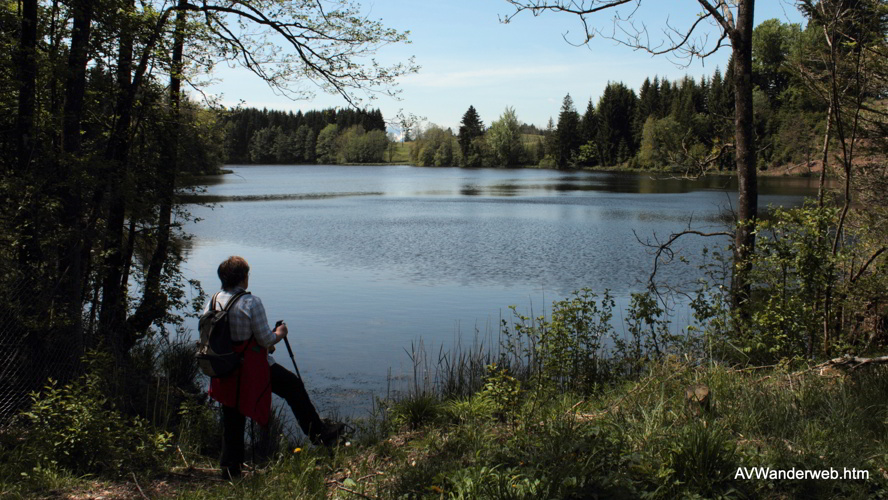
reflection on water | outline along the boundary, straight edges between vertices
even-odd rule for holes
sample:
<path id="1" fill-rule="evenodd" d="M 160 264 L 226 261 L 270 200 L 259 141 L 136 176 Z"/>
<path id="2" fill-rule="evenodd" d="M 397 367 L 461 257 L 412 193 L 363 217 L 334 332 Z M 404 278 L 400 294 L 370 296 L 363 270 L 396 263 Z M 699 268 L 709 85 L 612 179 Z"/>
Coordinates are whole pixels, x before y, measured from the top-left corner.
<path id="1" fill-rule="evenodd" d="M 539 314 L 547 305 L 579 288 L 610 289 L 624 305 L 630 292 L 641 289 L 651 269 L 651 254 L 637 241 L 681 230 L 691 224 L 703 230 L 724 229 L 725 213 L 735 200 L 733 177 L 715 176 L 697 180 L 662 178 L 644 175 L 552 171 L 393 167 L 293 166 L 231 167 L 234 173 L 213 180 L 200 200 L 218 203 L 212 207 L 193 205 L 190 211 L 203 221 L 185 228 L 196 236 L 184 267 L 187 278 L 199 279 L 210 292 L 217 287 L 216 265 L 230 254 L 244 255 L 251 264 L 251 290 L 264 301 L 271 321 L 286 318 L 302 372 L 324 408 L 336 407 L 347 413 L 369 408 L 373 394 L 384 395 L 389 367 L 396 376 L 411 370 L 404 349 L 421 337 L 427 346 L 452 345 L 457 334 L 471 337 L 477 331 L 494 335 L 510 304 Z M 760 206 L 799 204 L 802 196 L 816 193 L 816 182 L 808 178 L 761 178 Z M 703 246 L 722 247 L 726 240 L 687 238 L 676 250 L 689 258 L 700 253 Z M 676 284 L 696 279 L 694 266 L 666 266 L 661 275 Z"/>
<path id="2" fill-rule="evenodd" d="M 736 191 L 737 181 L 735 175 L 721 174 L 692 179 L 663 174 L 647 174 L 588 172 L 574 172 L 566 174 L 548 170 L 532 170 L 424 168 L 397 166 L 249 166 L 232 168 L 232 174 L 202 178 L 202 183 L 209 187 L 206 194 L 189 201 L 255 201 L 281 199 L 297 199 L 308 194 L 317 197 L 367 193 L 430 196 L 522 196 L 595 191 L 617 193 L 650 194 L 671 194 L 701 191 Z M 816 192 L 818 179 L 811 177 L 759 177 L 760 195 L 805 196 Z"/>

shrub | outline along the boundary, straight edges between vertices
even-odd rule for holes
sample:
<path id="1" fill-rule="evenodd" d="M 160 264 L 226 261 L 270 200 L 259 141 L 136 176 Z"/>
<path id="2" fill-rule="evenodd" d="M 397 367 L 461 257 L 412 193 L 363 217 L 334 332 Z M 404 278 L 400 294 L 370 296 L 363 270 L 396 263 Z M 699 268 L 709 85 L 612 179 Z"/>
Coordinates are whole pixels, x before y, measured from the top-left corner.
<path id="1" fill-rule="evenodd" d="M 199 454 L 211 454 L 216 451 L 219 445 L 219 425 L 218 418 L 206 403 L 200 403 L 192 399 L 185 399 L 181 404 L 178 412 L 179 420 L 177 432 L 177 443 L 182 450 Z"/>
<path id="2" fill-rule="evenodd" d="M 615 373 L 623 375 L 639 375 L 642 371 L 648 358 L 660 358 L 671 350 L 677 343 L 679 339 L 669 332 L 669 321 L 666 317 L 666 312 L 659 304 L 656 296 L 652 291 L 641 293 L 632 293 L 629 307 L 625 321 L 629 335 L 629 339 L 620 338 L 613 333 L 614 354 L 612 360 Z"/>
<path id="3" fill-rule="evenodd" d="M 573 389 L 583 392 L 593 390 L 607 373 L 602 358 L 602 342 L 614 332 L 610 322 L 615 301 L 606 289 L 599 301 L 597 295 L 587 288 L 573 293 L 572 297 L 553 303 L 551 320 L 544 317 L 532 318 L 521 315 L 512 307 L 515 319 L 510 323 L 503 321 L 503 350 L 517 362 L 524 362 L 536 379 L 537 386 L 553 386 L 563 391 Z"/>
<path id="4" fill-rule="evenodd" d="M 105 385 L 98 374 L 93 371 L 61 387 L 51 380 L 42 393 L 33 393 L 31 409 L 21 414 L 25 425 L 25 439 L 20 451 L 22 464 L 31 468 L 58 467 L 76 474 L 112 472 L 121 474 L 130 471 L 144 472 L 158 469 L 171 448 L 171 435 L 166 432 L 157 432 L 144 418 L 129 417 L 119 412 L 107 398 Z"/>
<path id="5" fill-rule="evenodd" d="M 508 368 L 498 368 L 496 364 L 492 364 L 488 366 L 488 374 L 486 383 L 479 396 L 489 401 L 495 415 L 503 421 L 510 415 L 515 415 L 519 404 L 522 393 L 521 382 L 509 374 Z"/>
<path id="6" fill-rule="evenodd" d="M 443 407 L 444 411 L 455 424 L 464 423 L 471 424 L 492 419 L 497 407 L 492 400 L 486 395 L 480 393 L 470 397 L 453 399 L 446 402 Z"/>
<path id="7" fill-rule="evenodd" d="M 873 251 L 873 245 L 859 229 L 847 228 L 837 237 L 836 231 L 842 216 L 838 208 L 808 202 L 802 207 L 788 209 L 778 208 L 769 216 L 758 221 L 755 228 L 758 238 L 754 253 L 750 258 L 751 293 L 741 311 L 730 311 L 730 288 L 724 271 L 727 260 L 721 255 L 704 267 L 712 279 L 701 284 L 691 306 L 708 339 L 716 341 L 719 358 L 760 365 L 807 358 L 828 357 L 844 353 L 871 350 L 874 342 L 881 342 L 878 321 L 874 321 L 886 299 L 887 267 L 879 264 L 878 258 L 885 249 Z"/>

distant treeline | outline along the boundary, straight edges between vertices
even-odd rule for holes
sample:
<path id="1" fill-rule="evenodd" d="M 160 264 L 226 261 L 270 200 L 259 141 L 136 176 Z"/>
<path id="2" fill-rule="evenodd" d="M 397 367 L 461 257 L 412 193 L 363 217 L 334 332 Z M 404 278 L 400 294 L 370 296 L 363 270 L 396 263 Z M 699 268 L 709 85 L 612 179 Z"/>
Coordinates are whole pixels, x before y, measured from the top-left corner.
<path id="1" fill-rule="evenodd" d="M 613 167 L 618 166 L 645 169 L 733 169 L 734 106 L 733 65 L 730 61 L 724 73 L 719 69 L 698 79 L 687 77 L 674 81 L 660 77 L 646 78 L 636 91 L 622 82 L 610 82 L 596 102 L 590 99 L 581 113 L 569 94 L 564 97 L 558 116 L 542 128 L 521 122 L 511 106 L 487 128 L 473 105 L 466 110 L 457 132 L 432 124 L 423 126 L 415 117 L 402 119 L 401 126 L 410 145 L 410 162 L 422 166 L 499 167 L 533 165 L 551 168 Z M 815 29 L 771 19 L 756 26 L 753 36 L 753 68 L 755 124 L 758 169 L 787 165 L 813 165 L 817 159 L 826 123 L 827 108 L 824 99 L 811 90 L 810 80 L 799 72 L 805 59 L 822 50 L 822 36 Z M 227 157 L 229 163 L 354 163 L 383 162 L 389 144 L 385 131 L 386 124 L 379 110 L 367 111 L 348 109 L 299 112 L 242 109 L 226 113 Z"/>
<path id="2" fill-rule="evenodd" d="M 463 116 L 458 133 L 431 124 L 418 132 L 411 151 L 411 160 L 419 165 L 482 167 L 529 165 L 560 168 L 627 166 L 637 168 L 733 168 L 734 100 L 732 66 L 730 62 L 724 75 L 719 69 L 697 81 L 689 76 L 676 81 L 656 77 L 645 79 L 637 92 L 620 82 L 609 83 L 596 104 L 590 98 L 583 113 L 578 112 L 570 95 L 565 96 L 556 122 L 552 118 L 544 130 L 520 123 L 513 108 L 509 108 L 486 129 L 474 107 L 470 106 Z M 827 115 L 824 100 L 813 92 L 798 68 L 804 55 L 816 52 L 823 43 L 822 33 L 773 19 L 756 26 L 753 37 L 753 68 L 755 124 L 759 169 L 788 164 L 812 164 L 822 141 Z"/>
<path id="3" fill-rule="evenodd" d="M 228 163 L 294 164 L 307 163 L 354 163 L 381 162 L 387 145 L 384 119 L 380 110 L 333 109 L 290 112 L 250 108 L 228 111 L 224 117 Z"/>

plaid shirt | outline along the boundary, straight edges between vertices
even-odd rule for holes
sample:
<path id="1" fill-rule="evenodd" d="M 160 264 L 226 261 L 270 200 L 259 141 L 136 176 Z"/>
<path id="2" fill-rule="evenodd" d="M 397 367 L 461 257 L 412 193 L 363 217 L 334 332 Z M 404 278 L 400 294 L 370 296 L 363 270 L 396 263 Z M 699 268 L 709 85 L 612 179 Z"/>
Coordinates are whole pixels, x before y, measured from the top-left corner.
<path id="1" fill-rule="evenodd" d="M 266 348 L 272 346 L 277 338 L 269 326 L 264 307 L 260 299 L 253 295 L 247 294 L 240 297 L 229 311 L 229 320 L 232 342 L 246 341 L 255 336 L 257 343 Z M 244 289 L 236 286 L 234 289 L 220 291 L 216 299 L 216 310 L 222 310 L 233 296 Z M 212 301 L 212 297 L 207 303 L 203 311 L 208 311 Z"/>

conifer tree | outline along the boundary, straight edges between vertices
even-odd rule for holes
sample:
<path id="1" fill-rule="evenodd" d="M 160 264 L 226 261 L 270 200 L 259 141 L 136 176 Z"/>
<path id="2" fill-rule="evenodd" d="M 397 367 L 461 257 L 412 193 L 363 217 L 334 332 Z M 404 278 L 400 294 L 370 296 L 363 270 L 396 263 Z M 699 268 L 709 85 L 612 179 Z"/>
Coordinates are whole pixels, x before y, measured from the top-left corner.
<path id="1" fill-rule="evenodd" d="M 568 167 L 572 162 L 572 156 L 579 148 L 581 144 L 579 127 L 580 123 L 579 115 L 574 106 L 573 101 L 569 93 L 564 97 L 559 117 L 556 132 L 556 164 L 559 169 Z"/>
<path id="2" fill-rule="evenodd" d="M 593 166 L 598 163 L 598 159 L 595 144 L 598 128 L 598 116 L 595 107 L 591 98 L 588 102 L 586 110 L 581 119 L 580 124 L 580 153 L 578 156 L 578 162 L 584 166 Z"/>
<path id="3" fill-rule="evenodd" d="M 609 166 L 615 165 L 627 157 L 635 154 L 636 149 L 635 140 L 632 127 L 632 123 L 637 99 L 633 91 L 628 88 L 622 83 L 609 83 L 599 101 L 598 110 L 599 121 L 596 144 L 598 148 L 600 160 L 604 165 Z M 623 153 L 619 152 L 621 142 Z"/>
<path id="4" fill-rule="evenodd" d="M 475 146 L 475 139 L 483 135 L 484 131 L 483 123 L 474 107 L 471 104 L 462 119 L 458 135 L 458 141 L 462 157 L 462 166 L 469 167 L 475 167 L 480 166 L 482 159 L 480 153 Z"/>

